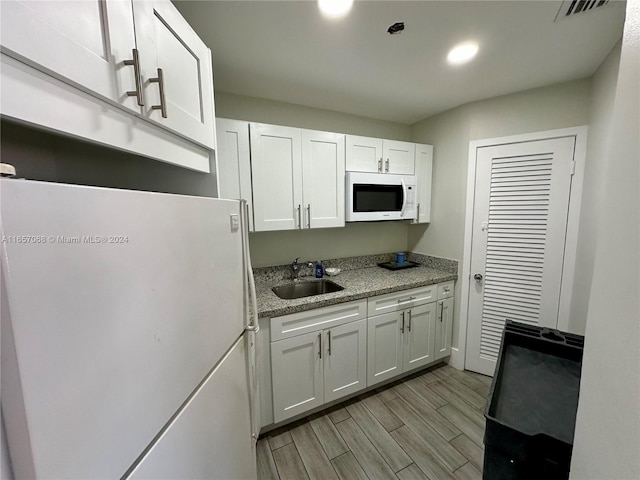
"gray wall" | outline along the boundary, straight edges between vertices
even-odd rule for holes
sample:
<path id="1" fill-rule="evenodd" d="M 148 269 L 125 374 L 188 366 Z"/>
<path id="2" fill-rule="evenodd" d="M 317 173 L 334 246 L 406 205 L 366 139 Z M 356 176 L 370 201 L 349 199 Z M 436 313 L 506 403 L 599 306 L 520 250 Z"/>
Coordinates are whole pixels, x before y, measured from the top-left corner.
<path id="1" fill-rule="evenodd" d="M 526 91 L 468 104 L 427 119 L 412 126 L 412 140 L 421 143 L 434 144 L 434 151 L 431 225 L 409 225 L 408 249 L 422 253 L 462 260 L 465 222 L 469 142 L 475 140 L 583 125 L 589 124 L 590 80 L 584 79 Z M 459 348 L 460 289 L 456 289 L 453 332 L 453 347 Z"/>
<path id="2" fill-rule="evenodd" d="M 52 181 L 67 183 L 172 193 L 215 197 L 217 193 L 215 173 L 208 174 L 192 171 L 165 163 L 71 138 L 53 134 L 18 124 L 2 120 L 0 136 L 0 154 L 4 163 L 11 163 L 16 167 L 18 176 L 35 180 Z"/>
<path id="3" fill-rule="evenodd" d="M 267 232 L 254 233 L 250 235 L 250 245 L 253 265 L 257 267 L 291 263 L 296 256 L 304 260 L 318 260 L 368 254 L 406 250 L 408 225 L 402 222 L 380 222 L 378 223 L 360 223 L 348 224 L 343 228 L 302 231 Z M 217 117 L 228 118 L 304 128 L 399 140 L 410 140 L 411 128 L 407 125 L 314 108 L 257 98 L 217 92 L 215 97 Z"/>
<path id="4" fill-rule="evenodd" d="M 595 259 L 593 263 L 593 278 L 588 308 L 580 393 L 572 459 L 571 478 L 577 480 L 640 479 L 640 202 L 640 89 L 640 1 L 628 1 L 614 108 L 611 113 L 610 138 L 605 144 L 604 153 L 598 160 L 604 164 L 600 177 L 603 183 L 603 194 L 600 198 L 601 205 L 597 212 Z"/>
<path id="5" fill-rule="evenodd" d="M 592 78 L 592 88 L 586 165 L 585 170 L 576 259 L 576 266 L 569 322 L 569 330 L 575 333 L 584 335 L 591 289 L 597 241 L 597 232 L 600 220 L 604 195 L 604 176 L 611 132 L 611 125 L 620 57 L 620 44 L 617 44 Z"/>

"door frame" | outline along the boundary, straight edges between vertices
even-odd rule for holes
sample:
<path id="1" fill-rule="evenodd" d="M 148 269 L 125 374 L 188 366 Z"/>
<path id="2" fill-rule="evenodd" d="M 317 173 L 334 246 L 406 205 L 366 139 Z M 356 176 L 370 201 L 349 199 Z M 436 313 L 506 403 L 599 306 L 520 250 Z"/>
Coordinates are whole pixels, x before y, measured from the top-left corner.
<path id="1" fill-rule="evenodd" d="M 588 125 L 574 127 L 470 141 L 469 146 L 467 192 L 462 268 L 460 277 L 461 285 L 461 297 L 457 348 L 452 350 L 450 364 L 459 369 L 464 369 L 466 358 L 466 348 L 468 321 L 469 293 L 471 274 L 471 251 L 473 236 L 472 228 L 473 224 L 476 174 L 476 166 L 477 152 L 479 148 L 567 137 L 575 137 L 574 157 L 575 169 L 570 189 L 569 208 L 565 241 L 565 252 L 562 275 L 558 320 L 558 330 L 568 330 L 576 260 L 576 254 L 586 158 Z"/>

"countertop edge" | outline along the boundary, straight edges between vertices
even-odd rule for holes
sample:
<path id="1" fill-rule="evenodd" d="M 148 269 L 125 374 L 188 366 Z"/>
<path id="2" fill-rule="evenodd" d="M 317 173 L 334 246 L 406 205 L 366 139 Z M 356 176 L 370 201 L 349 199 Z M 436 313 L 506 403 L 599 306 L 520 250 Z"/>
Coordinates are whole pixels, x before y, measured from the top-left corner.
<path id="1" fill-rule="evenodd" d="M 258 319 L 268 319 L 338 304 L 386 294 L 414 288 L 436 284 L 458 279 L 458 274 L 443 272 L 436 277 L 432 277 L 424 280 L 412 281 L 383 288 L 377 288 L 370 291 L 363 291 L 351 294 L 329 294 L 331 296 L 311 301 L 305 303 L 282 307 L 260 310 L 260 302 L 258 299 Z M 338 282 L 339 279 L 335 277 L 328 277 L 332 280 Z"/>

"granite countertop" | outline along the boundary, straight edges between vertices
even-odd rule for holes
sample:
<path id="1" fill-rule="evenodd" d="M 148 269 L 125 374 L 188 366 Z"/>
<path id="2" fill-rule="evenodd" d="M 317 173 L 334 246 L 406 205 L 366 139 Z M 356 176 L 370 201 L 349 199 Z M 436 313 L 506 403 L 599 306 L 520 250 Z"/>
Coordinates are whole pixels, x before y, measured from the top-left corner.
<path id="1" fill-rule="evenodd" d="M 422 264 L 417 267 L 394 271 L 378 267 L 377 263 L 391 261 L 393 254 L 385 254 L 377 256 L 355 257 L 348 259 L 331 260 L 324 262 L 326 267 L 331 266 L 346 267 L 336 276 L 324 277 L 343 287 L 342 291 L 290 300 L 280 299 L 271 289 L 273 287 L 292 283 L 287 266 L 273 267 L 255 270 L 257 302 L 259 318 L 269 318 L 360 299 L 457 279 L 457 262 L 449 260 L 408 253 L 408 259 Z M 316 280 L 311 276 L 301 275 L 300 282 Z M 303 269 L 302 274 L 306 274 L 307 269 Z M 313 274 L 312 269 L 308 269 L 308 273 Z"/>

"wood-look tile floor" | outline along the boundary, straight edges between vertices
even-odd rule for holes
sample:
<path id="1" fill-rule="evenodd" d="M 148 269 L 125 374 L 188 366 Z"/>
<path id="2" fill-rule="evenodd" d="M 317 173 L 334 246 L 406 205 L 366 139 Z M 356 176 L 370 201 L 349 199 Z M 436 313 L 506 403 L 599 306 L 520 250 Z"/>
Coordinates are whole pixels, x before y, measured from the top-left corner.
<path id="1" fill-rule="evenodd" d="M 342 479 L 390 479 L 411 480 L 482 479 L 484 420 L 483 412 L 492 378 L 466 371 L 459 371 L 447 365 L 440 365 L 402 380 L 350 400 L 271 432 L 258 440 L 258 480 Z"/>

